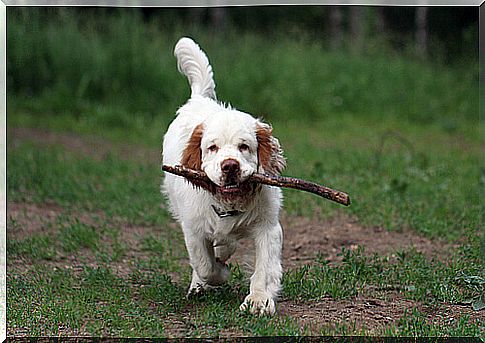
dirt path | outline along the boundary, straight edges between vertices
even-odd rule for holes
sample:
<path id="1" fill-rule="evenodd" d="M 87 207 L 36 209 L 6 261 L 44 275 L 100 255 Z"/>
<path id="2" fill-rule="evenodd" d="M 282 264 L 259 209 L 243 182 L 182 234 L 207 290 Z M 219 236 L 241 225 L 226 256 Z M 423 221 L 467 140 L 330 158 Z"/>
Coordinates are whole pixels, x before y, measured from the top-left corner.
<path id="1" fill-rule="evenodd" d="M 333 329 L 342 324 L 353 325 L 359 331 L 365 328 L 366 334 L 382 335 L 383 328 L 391 324 L 396 325 L 404 315 L 411 315 L 414 309 L 424 313 L 427 321 L 443 325 L 449 324 L 466 315 L 472 320 L 484 317 L 469 306 L 463 306 L 451 304 L 424 305 L 416 301 L 406 299 L 398 293 L 389 292 L 384 300 L 361 296 L 347 300 L 341 300 L 326 298 L 319 301 L 300 303 L 286 301 L 279 304 L 280 313 L 299 318 L 300 325 L 307 326 L 312 333 L 319 334 L 322 328 L 329 328 Z"/>
<path id="2" fill-rule="evenodd" d="M 285 215 L 282 220 L 285 230 L 283 261 L 286 270 L 311 263 L 315 260 L 318 253 L 322 253 L 328 261 L 336 262 L 340 258 L 336 255 L 344 247 L 351 249 L 364 246 L 366 254 L 392 255 L 398 250 L 413 246 L 418 250 L 431 257 L 442 252 L 444 245 L 434 242 L 410 232 L 388 232 L 382 229 L 359 226 L 356 222 L 343 217 L 335 218 L 327 222 Z M 469 306 L 441 305 L 435 307 L 425 306 L 418 302 L 406 299 L 396 291 L 383 292 L 384 296 L 379 299 L 361 296 L 348 300 L 340 300 L 326 298 L 319 301 L 303 302 L 284 300 L 278 303 L 280 316 L 290 316 L 296 318 L 301 326 L 306 326 L 311 333 L 319 335 L 322 328 L 335 328 L 335 325 L 352 323 L 358 329 L 365 327 L 369 334 L 379 334 L 381 329 L 387 325 L 396 322 L 408 311 L 415 309 L 428 314 L 430 321 L 449 321 L 467 314 L 472 319 L 480 318 L 479 313 L 472 310 Z M 53 204 L 8 203 L 8 215 L 17 224 L 8 230 L 8 239 L 23 239 L 35 234 L 53 234 L 53 228 L 57 218 L 65 213 L 63 209 Z M 152 253 L 143 251 L 140 247 L 142 238 L 151 234 L 157 234 L 160 228 L 123 225 L 120 239 L 130 248 L 126 250 L 122 260 L 109 264 L 115 274 L 126 279 L 138 268 L 133 260 L 148 259 Z M 97 267 L 97 259 L 88 252 L 84 254 L 81 252 L 75 255 L 60 255 L 55 259 L 43 262 L 53 268 L 68 269 L 75 273 L 81 272 L 85 266 Z M 190 319 L 177 322 L 167 322 L 167 333 L 174 337 L 190 331 Z M 21 273 L 29 272 L 28 263 L 21 259 L 9 259 L 9 269 Z M 99 213 L 82 213 L 76 216 L 81 222 L 91 225 L 97 225 L 97 219 L 104 216 Z M 230 259 L 239 263 L 245 260 L 251 242 L 243 241 L 236 254 Z M 172 279 L 176 282 L 181 282 L 181 276 L 176 273 L 171 273 Z M 172 230 L 177 230 L 177 224 L 173 222 L 169 224 Z M 188 259 L 184 258 L 179 262 L 188 265 Z M 228 330 L 227 337 L 236 333 Z"/>
<path id="3" fill-rule="evenodd" d="M 466 306 L 443 304 L 432 307 L 405 298 L 397 292 L 392 290 L 384 293 L 380 299 L 361 296 L 354 299 L 344 300 L 333 299 L 329 297 L 318 301 L 303 302 L 284 300 L 278 303 L 278 312 L 280 317 L 289 316 L 296 318 L 301 327 L 306 327 L 311 334 L 320 335 L 323 328 L 332 329 L 339 325 L 352 324 L 357 331 L 365 327 L 367 334 L 380 334 L 382 329 L 390 324 L 396 324 L 406 311 L 410 312 L 415 309 L 427 314 L 429 321 L 446 323 L 467 315 L 473 320 L 481 317 L 479 313 Z M 293 268 L 303 264 L 311 263 L 318 252 L 326 253 L 326 258 L 332 261 L 338 260 L 337 254 L 344 246 L 353 250 L 358 246 L 364 246 L 367 253 L 391 254 L 397 250 L 412 245 L 427 254 L 434 254 L 442 249 L 442 246 L 410 233 L 387 232 L 374 228 L 362 227 L 351 221 L 340 218 L 324 223 L 306 218 L 284 216 L 283 222 L 286 227 L 286 239 L 284 245 L 284 259 L 285 269 Z M 23 239 L 35 234 L 53 234 L 53 228 L 57 218 L 66 212 L 54 204 L 39 205 L 24 203 L 8 203 L 8 213 L 10 220 L 14 220 L 17 225 L 8 227 L 7 239 Z M 140 247 L 142 237 L 158 232 L 159 228 L 124 225 L 120 238 L 130 248 L 126 250 L 121 261 L 108 263 L 114 274 L 127 279 L 138 268 L 134 261 L 150 257 L 152 253 L 143 251 Z M 75 273 L 81 273 L 86 266 L 97 267 L 96 258 L 88 251 L 80 253 L 73 255 L 58 254 L 56 258 L 43 262 L 53 268 L 68 269 Z M 185 320 L 169 320 L 166 324 L 167 334 L 173 337 L 180 337 L 191 330 L 190 313 L 185 313 Z M 9 271 L 22 274 L 29 272 L 29 262 L 22 258 L 14 259 L 10 258 L 8 262 Z M 98 213 L 82 213 L 77 216 L 81 222 L 91 225 L 97 225 L 97 219 L 103 215 Z M 249 242 L 244 242 L 233 259 L 239 262 L 244 259 L 244 245 Z M 181 276 L 173 272 L 172 279 L 176 282 L 181 282 Z M 229 337 L 238 333 L 229 330 L 220 334 Z M 188 264 L 188 260 L 181 259 L 180 263 Z M 170 223 L 171 228 L 176 229 L 176 223 Z M 323 235 L 314 235 L 321 231 Z"/>
<path id="4" fill-rule="evenodd" d="M 306 264 L 311 264 L 319 254 L 329 261 L 334 262 L 340 259 L 338 255 L 344 247 L 352 250 L 363 247 L 366 254 L 392 255 L 397 251 L 413 247 L 427 256 L 434 257 L 450 246 L 438 241 L 431 241 L 412 232 L 389 232 L 381 228 L 360 226 L 354 221 L 342 216 L 333 218 L 328 221 L 291 216 L 285 214 L 281 217 L 284 230 L 283 263 L 286 270 Z M 9 225 L 7 232 L 7 239 L 21 240 L 27 238 L 33 234 L 55 234 L 54 230 L 58 217 L 66 213 L 64 209 L 52 203 L 48 204 L 17 203 L 8 202 L 7 209 L 9 221 L 15 225 Z M 112 219 L 112 221 L 123 228 L 120 239 L 130 248 L 127 252 L 127 258 L 140 255 L 140 239 L 150 234 L 159 234 L 160 228 L 129 225 Z M 247 240 L 242 240 L 235 254 L 230 260 L 240 263 L 245 262 L 251 255 L 251 242 Z M 105 217 L 103 213 L 84 213 L 76 213 L 76 217 L 80 222 L 92 226 L 97 226 Z M 181 237 L 182 233 L 174 221 L 168 225 Z M 76 260 L 71 260 L 64 263 L 75 264 Z M 123 275 L 130 272 L 126 269 Z"/>

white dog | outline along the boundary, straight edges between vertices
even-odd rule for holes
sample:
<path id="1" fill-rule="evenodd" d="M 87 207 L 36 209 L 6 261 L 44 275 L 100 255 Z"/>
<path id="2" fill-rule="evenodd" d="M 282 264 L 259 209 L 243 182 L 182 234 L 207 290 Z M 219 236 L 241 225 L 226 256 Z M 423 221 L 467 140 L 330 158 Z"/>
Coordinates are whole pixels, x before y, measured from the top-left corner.
<path id="1" fill-rule="evenodd" d="M 249 237 L 254 240 L 255 250 L 254 272 L 250 282 L 250 292 L 240 307 L 243 311 L 248 307 L 251 313 L 274 314 L 276 298 L 280 289 L 282 273 L 281 261 L 282 239 L 282 229 L 279 222 L 279 213 L 282 201 L 281 189 L 247 182 L 248 177 L 254 173 L 279 174 L 286 165 L 278 140 L 272 136 L 272 127 L 246 113 L 238 111 L 217 101 L 212 69 L 205 54 L 194 41 L 188 38 L 181 38 L 176 45 L 174 52 L 177 59 L 179 71 L 188 77 L 191 89 L 191 99 L 177 111 L 177 115 L 165 134 L 163 144 L 163 165 L 181 165 L 194 169 L 203 170 L 214 184 L 212 192 L 196 188 L 181 177 L 170 174 L 165 175 L 163 190 L 168 197 L 171 211 L 182 227 L 193 273 L 189 294 L 220 285 L 228 279 L 230 272 L 225 263 L 235 251 L 238 238 Z"/>

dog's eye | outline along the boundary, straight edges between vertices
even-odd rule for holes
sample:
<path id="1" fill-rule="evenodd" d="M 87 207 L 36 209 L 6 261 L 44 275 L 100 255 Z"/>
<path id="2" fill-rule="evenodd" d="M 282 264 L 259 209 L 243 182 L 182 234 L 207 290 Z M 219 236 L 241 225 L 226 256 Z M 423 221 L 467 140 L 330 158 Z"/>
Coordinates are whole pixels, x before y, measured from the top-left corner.
<path id="1" fill-rule="evenodd" d="M 249 149 L 250 149 L 248 145 L 243 143 L 244 144 L 240 144 L 239 146 L 239 150 L 242 152 L 247 151 L 249 151 Z"/>
<path id="2" fill-rule="evenodd" d="M 214 144 L 210 146 L 209 145 L 208 150 L 211 152 L 217 152 L 219 148 L 218 149 L 217 145 Z"/>

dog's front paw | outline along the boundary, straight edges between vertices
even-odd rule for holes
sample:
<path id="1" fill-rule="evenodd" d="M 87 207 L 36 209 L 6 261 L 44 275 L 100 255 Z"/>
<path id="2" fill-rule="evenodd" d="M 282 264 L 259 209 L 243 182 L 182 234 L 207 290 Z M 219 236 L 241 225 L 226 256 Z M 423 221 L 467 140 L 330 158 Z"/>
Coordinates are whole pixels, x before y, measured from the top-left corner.
<path id="1" fill-rule="evenodd" d="M 274 315 L 276 308 L 275 301 L 268 294 L 262 293 L 252 293 L 245 297 L 244 302 L 240 306 L 240 310 L 243 311 L 249 310 L 251 314 L 268 315 Z"/>
<path id="2" fill-rule="evenodd" d="M 208 285 L 205 285 L 201 283 L 200 283 L 193 285 L 191 284 L 187 293 L 186 298 L 189 299 L 203 294 L 205 290 L 209 289 L 208 288 Z"/>

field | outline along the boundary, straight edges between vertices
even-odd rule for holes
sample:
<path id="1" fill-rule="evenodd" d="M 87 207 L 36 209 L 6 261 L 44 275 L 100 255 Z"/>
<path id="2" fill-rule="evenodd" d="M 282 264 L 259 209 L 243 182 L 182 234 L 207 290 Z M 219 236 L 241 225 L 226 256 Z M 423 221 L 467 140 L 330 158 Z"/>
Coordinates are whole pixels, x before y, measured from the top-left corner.
<path id="1" fill-rule="evenodd" d="M 484 336 L 484 297 L 483 238 L 480 234 L 480 192 L 485 180 L 479 167 L 480 133 L 478 118 L 478 60 L 448 65 L 423 61 L 379 46 L 359 54 L 329 50 L 317 43 L 278 36 L 272 39 L 249 33 L 218 36 L 197 28 L 167 32 L 132 15 L 112 15 L 96 22 L 95 29 L 66 12 L 47 23 L 38 12 L 8 9 L 8 109 L 7 336 L 224 337 L 228 336 L 359 335 L 402 336 Z M 288 167 L 284 173 L 318 182 L 350 193 L 352 205 L 346 208 L 298 191 L 286 190 L 282 220 L 284 231 L 284 283 L 276 317 L 254 317 L 237 309 L 248 290 L 247 255 L 249 242 L 244 241 L 231 261 L 232 277 L 227 285 L 196 298 L 185 298 L 191 272 L 181 230 L 170 216 L 159 188 L 163 175 L 160 170 L 161 139 L 176 110 L 190 95 L 186 80 L 176 71 L 172 50 L 178 36 L 193 35 L 208 53 L 215 72 L 218 98 L 271 123 L 285 151 Z"/>

